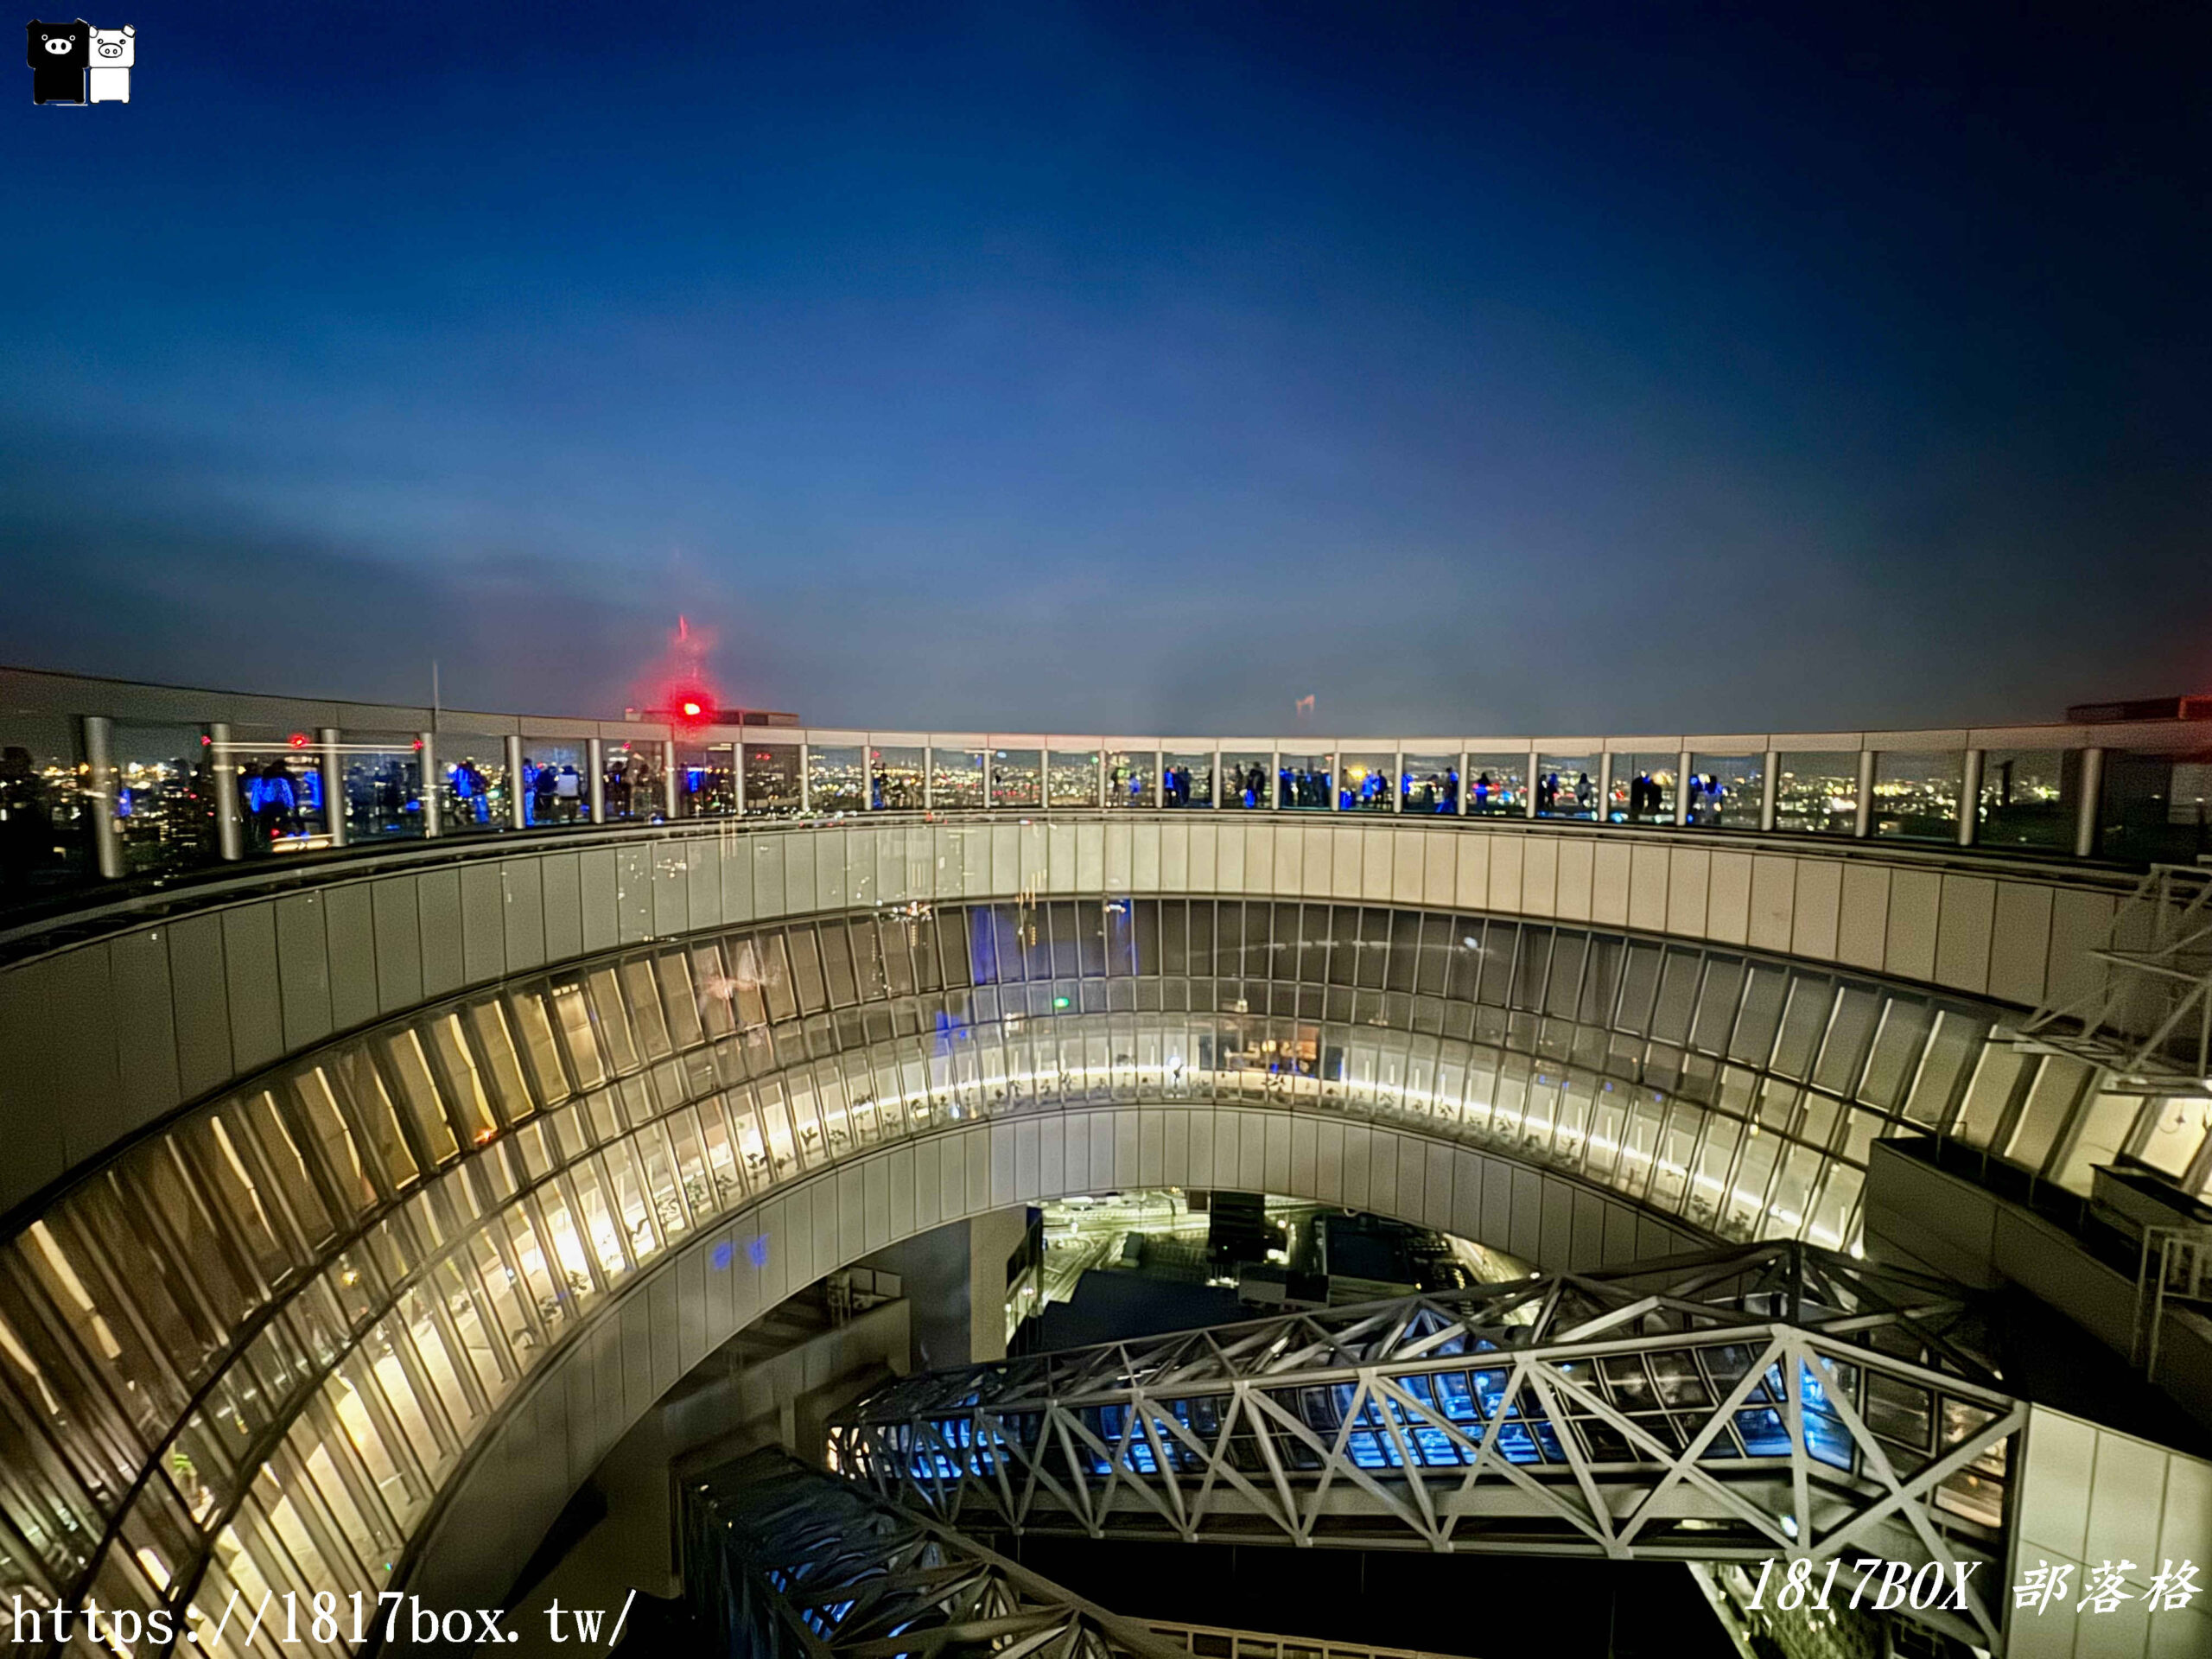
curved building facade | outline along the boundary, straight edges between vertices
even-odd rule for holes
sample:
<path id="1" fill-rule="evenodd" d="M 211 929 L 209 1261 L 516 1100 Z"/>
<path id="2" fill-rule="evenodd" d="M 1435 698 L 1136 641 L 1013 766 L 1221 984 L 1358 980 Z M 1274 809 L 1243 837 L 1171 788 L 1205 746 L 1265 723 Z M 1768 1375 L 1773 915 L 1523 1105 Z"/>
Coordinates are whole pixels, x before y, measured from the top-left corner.
<path id="1" fill-rule="evenodd" d="M 2077 853 L 2065 786 L 2101 804 L 2113 750 L 2051 747 L 2058 846 L 1999 855 L 1977 783 L 2028 747 L 1783 749 L 1764 740 L 1384 743 L 958 738 L 753 728 L 717 744 L 632 723 L 577 735 L 573 787 L 516 720 L 480 762 L 467 732 L 379 710 L 259 761 L 256 718 L 299 712 L 238 698 L 200 721 L 200 770 L 130 771 L 128 711 L 79 716 L 74 804 L 94 849 L 19 872 L 0 972 L 0 1123 L 11 1139 L 0 1274 L 0 1599 L 141 1610 L 430 1586 L 446 1605 L 488 1605 L 597 1457 L 693 1363 L 783 1294 L 898 1238 L 998 1205 L 1139 1185 L 1242 1185 L 1403 1216 L 1562 1268 L 1614 1264 L 1729 1238 L 1859 1246 L 1872 1148 L 1901 1135 L 1948 1137 L 2070 1188 L 2120 1157 L 2204 1186 L 2204 1130 L 2170 1093 L 2012 1036 L 2030 1012 L 2099 991 L 2106 949 L 2140 902 L 2139 874 Z M 1902 754 L 1957 754 L 1948 834 L 1883 829 Z M 1847 754 L 1851 810 L 1791 831 L 1781 755 Z M 270 768 L 293 782 L 291 819 L 270 823 L 246 785 Z M 2160 731 L 2147 753 L 2185 772 L 2188 732 Z M 437 1551 L 440 1535 L 498 1539 L 498 1548 Z M 131 837 L 170 850 L 130 872 Z"/>

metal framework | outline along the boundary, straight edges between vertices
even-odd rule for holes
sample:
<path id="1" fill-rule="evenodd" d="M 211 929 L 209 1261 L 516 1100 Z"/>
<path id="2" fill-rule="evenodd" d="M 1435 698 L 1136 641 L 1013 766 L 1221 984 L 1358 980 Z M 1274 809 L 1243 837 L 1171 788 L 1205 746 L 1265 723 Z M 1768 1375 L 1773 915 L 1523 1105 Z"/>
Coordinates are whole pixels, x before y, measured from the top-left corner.
<path id="1" fill-rule="evenodd" d="M 774 1449 L 725 1466 L 683 1492 L 686 1575 L 691 1601 L 725 1652 L 754 1656 L 804 1656 L 805 1659 L 886 1659 L 988 1652 L 1000 1659 L 1189 1659 L 1186 1649 L 1141 1623 L 1109 1613 L 924 1516 L 911 1514 Z"/>
<path id="2" fill-rule="evenodd" d="M 2026 1408 L 2001 1391 L 1980 1317 L 1952 1286 L 1795 1243 L 1701 1253 L 1600 1274 L 1554 1275 L 902 1378 L 851 1407 L 831 1427 L 832 1461 L 887 1495 L 955 1526 L 1127 1537 L 1705 1560 L 1839 1560 L 1846 1583 L 1861 1555 L 1936 1566 L 1960 1606 L 1916 1615 L 1975 1646 L 1999 1647 L 2009 1479 L 2021 1455 Z"/>
<path id="3" fill-rule="evenodd" d="M 2107 947 L 2088 953 L 2107 966 L 2099 982 L 2086 993 L 2039 1007 L 2021 1029 L 2017 1043 L 2032 1052 L 2063 1053 L 2105 1070 L 2107 1092 L 2212 1098 L 2212 866 L 2154 865 L 2127 903 L 2119 908 Z"/>

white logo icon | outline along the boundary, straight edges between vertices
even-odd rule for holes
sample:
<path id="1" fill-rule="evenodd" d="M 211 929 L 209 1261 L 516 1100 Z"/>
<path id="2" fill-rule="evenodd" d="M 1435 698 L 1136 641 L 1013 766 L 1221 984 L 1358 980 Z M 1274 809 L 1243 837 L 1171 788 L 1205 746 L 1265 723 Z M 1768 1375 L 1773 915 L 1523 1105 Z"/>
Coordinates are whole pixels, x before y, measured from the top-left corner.
<path id="1" fill-rule="evenodd" d="M 130 69 L 135 60 L 135 27 L 128 26 L 117 29 L 92 29 L 91 32 L 91 60 L 88 73 L 89 102 L 130 101 Z"/>

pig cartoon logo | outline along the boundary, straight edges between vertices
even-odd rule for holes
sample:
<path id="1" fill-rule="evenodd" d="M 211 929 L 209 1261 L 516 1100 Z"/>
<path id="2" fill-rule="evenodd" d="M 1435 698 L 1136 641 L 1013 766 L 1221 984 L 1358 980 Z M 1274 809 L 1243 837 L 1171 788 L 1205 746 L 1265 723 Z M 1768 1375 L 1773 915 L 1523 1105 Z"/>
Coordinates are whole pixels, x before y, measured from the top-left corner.
<path id="1" fill-rule="evenodd" d="M 28 62 L 34 73 L 34 103 L 82 105 L 86 100 L 86 83 L 90 58 L 89 43 L 91 29 L 82 20 L 63 23 L 30 22 L 28 26 Z"/>
<path id="2" fill-rule="evenodd" d="M 135 27 L 128 26 L 115 29 L 91 29 L 88 78 L 89 102 L 130 102 L 130 72 L 135 58 Z"/>

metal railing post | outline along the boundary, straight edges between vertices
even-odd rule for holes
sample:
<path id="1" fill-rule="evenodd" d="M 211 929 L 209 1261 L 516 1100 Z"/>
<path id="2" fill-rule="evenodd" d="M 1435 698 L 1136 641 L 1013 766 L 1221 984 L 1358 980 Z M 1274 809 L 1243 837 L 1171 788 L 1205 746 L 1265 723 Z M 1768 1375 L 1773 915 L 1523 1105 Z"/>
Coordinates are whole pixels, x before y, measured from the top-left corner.
<path id="1" fill-rule="evenodd" d="M 442 835 L 442 781 L 439 770 L 435 732 L 424 731 L 418 734 L 421 781 L 420 794 L 424 836 L 429 839 Z"/>
<path id="2" fill-rule="evenodd" d="M 1858 756 L 1856 795 L 1852 833 L 1854 838 L 1868 839 L 1872 832 L 1873 795 L 1877 754 L 1874 750 L 1861 748 Z"/>
<path id="3" fill-rule="evenodd" d="M 507 777 L 509 819 L 511 827 L 519 830 L 529 827 L 529 810 L 521 735 L 509 733 L 504 739 Z"/>
<path id="4" fill-rule="evenodd" d="M 672 738 L 663 741 L 664 808 L 667 819 L 671 822 L 677 821 L 680 815 L 682 795 L 677 762 L 677 752 L 676 741 Z"/>
<path id="5" fill-rule="evenodd" d="M 207 728 L 219 856 L 225 861 L 238 861 L 244 856 L 244 830 L 237 764 L 231 749 L 231 728 L 227 722 L 214 722 Z"/>
<path id="6" fill-rule="evenodd" d="M 1680 751 L 1677 754 L 1677 779 L 1675 789 L 1675 821 L 1678 826 L 1688 826 L 1691 822 L 1689 812 L 1689 784 L 1694 757 L 1690 751 Z"/>
<path id="7" fill-rule="evenodd" d="M 317 737 L 324 800 L 325 827 L 330 847 L 342 849 L 347 843 L 346 836 L 344 764 L 340 748 L 340 732 L 336 728 L 325 728 L 318 730 Z"/>
<path id="8" fill-rule="evenodd" d="M 1773 833 L 1777 824 L 1778 786 L 1780 751 L 1764 751 L 1758 826 L 1763 833 Z"/>
<path id="9" fill-rule="evenodd" d="M 81 734 L 86 775 L 85 794 L 89 810 L 96 872 L 102 880 L 120 879 L 125 873 L 121 825 L 116 811 L 118 788 L 112 753 L 112 721 L 105 716 L 83 716 Z"/>
<path id="10" fill-rule="evenodd" d="M 587 739 L 586 754 L 588 778 L 587 800 L 589 823 L 601 825 L 606 820 L 605 800 L 604 746 L 602 738 L 595 735 Z"/>
<path id="11" fill-rule="evenodd" d="M 2095 857 L 2098 849 L 2104 749 L 2095 746 L 2082 750 L 2079 777 L 2079 798 L 2076 803 L 2073 852 L 2076 858 Z"/>
<path id="12" fill-rule="evenodd" d="M 1980 798 L 1984 765 L 1984 751 L 1971 747 L 1963 753 L 1957 844 L 1964 849 L 1974 846 L 1978 834 Z"/>

